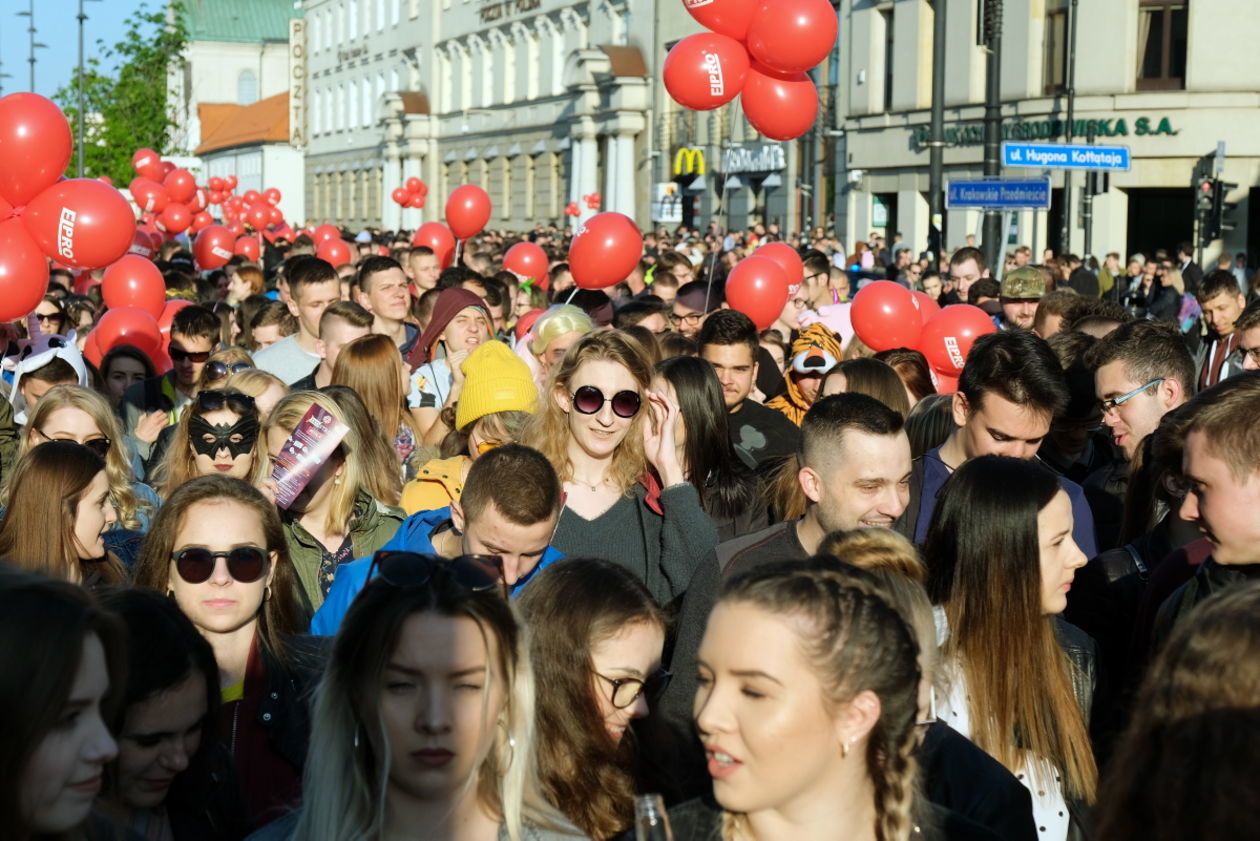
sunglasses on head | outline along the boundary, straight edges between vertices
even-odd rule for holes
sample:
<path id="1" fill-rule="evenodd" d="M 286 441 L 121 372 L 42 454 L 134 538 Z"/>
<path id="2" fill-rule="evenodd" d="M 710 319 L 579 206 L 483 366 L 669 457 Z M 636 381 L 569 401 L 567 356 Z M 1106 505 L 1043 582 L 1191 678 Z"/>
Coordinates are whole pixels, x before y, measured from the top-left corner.
<path id="1" fill-rule="evenodd" d="M 211 351 L 195 352 L 189 352 L 171 345 L 168 349 L 168 354 L 173 362 L 179 362 L 187 360 L 198 364 L 207 362 L 211 354 Z"/>
<path id="2" fill-rule="evenodd" d="M 211 382 L 218 381 L 232 374 L 251 369 L 255 366 L 248 362 L 238 362 L 230 364 L 217 360 L 208 363 L 203 371 L 203 376 L 206 381 Z"/>
<path id="3" fill-rule="evenodd" d="M 190 584 L 198 584 L 210 580 L 219 558 L 225 559 L 229 575 L 238 583 L 252 583 L 258 581 L 265 573 L 269 556 L 266 550 L 261 547 L 246 545 L 222 552 L 216 552 L 204 547 L 188 547 L 171 554 L 177 571 L 181 579 Z"/>
<path id="4" fill-rule="evenodd" d="M 607 401 L 611 403 L 613 413 L 617 416 L 623 418 L 631 418 L 638 412 L 641 406 L 642 399 L 639 393 L 635 391 L 625 390 L 617 392 L 610 398 L 606 398 L 603 392 L 596 386 L 586 385 L 578 388 L 572 395 L 573 405 L 578 412 L 590 415 L 600 412 Z"/>
<path id="5" fill-rule="evenodd" d="M 111 445 L 111 439 L 102 436 L 84 441 L 80 445 L 85 447 L 103 459 L 107 456 Z M 69 441 L 73 442 L 73 439 L 63 439 L 51 437 L 42 430 L 36 429 L 36 433 L 47 442 L 58 441 Z"/>
<path id="6" fill-rule="evenodd" d="M 399 551 L 378 551 L 374 555 L 368 574 L 369 582 L 376 576 L 395 587 L 421 587 L 426 585 L 438 574 L 443 574 L 467 590 L 478 592 L 498 589 L 506 598 L 508 589 L 502 575 L 503 566 L 501 557 L 490 555 L 463 555 L 450 560 L 436 555 Z"/>
<path id="7" fill-rule="evenodd" d="M 203 390 L 198 393 L 197 401 L 200 411 L 207 412 L 216 411 L 226 407 L 238 414 L 245 415 L 252 414 L 256 410 L 254 398 L 241 392 L 222 390 Z"/>

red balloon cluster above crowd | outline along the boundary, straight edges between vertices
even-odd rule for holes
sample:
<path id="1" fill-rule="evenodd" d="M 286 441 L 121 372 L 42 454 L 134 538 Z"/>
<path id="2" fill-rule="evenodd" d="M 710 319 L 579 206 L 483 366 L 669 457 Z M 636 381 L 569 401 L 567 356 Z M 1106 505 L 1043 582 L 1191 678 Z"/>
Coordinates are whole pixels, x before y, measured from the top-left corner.
<path id="1" fill-rule="evenodd" d="M 394 189 L 391 194 L 392 200 L 400 206 L 419 209 L 425 206 L 428 190 L 427 184 L 417 177 L 411 177 L 406 180 L 405 186 Z"/>
<path id="2" fill-rule="evenodd" d="M 693 18 L 710 30 L 681 39 L 670 51 L 663 65 L 663 81 L 671 96 L 682 106 L 696 110 L 712 110 L 740 97 L 746 119 L 758 132 L 774 140 L 791 140 L 803 135 L 813 124 L 818 112 L 818 92 L 807 72 L 825 59 L 834 46 L 837 34 L 836 11 L 828 0 L 682 0 Z"/>

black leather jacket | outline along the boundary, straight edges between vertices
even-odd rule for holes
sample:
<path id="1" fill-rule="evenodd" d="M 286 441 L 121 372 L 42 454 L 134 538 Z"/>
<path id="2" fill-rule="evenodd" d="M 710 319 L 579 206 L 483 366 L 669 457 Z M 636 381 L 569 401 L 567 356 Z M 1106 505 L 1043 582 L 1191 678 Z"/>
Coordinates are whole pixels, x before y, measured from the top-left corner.
<path id="1" fill-rule="evenodd" d="M 257 721 L 267 729 L 269 741 L 278 753 L 298 768 L 303 768 L 308 750 L 311 727 L 311 697 L 323 671 L 331 650 L 332 638 L 296 635 L 285 638 L 290 669 L 286 670 L 265 646 L 260 646 L 266 680 L 266 693 L 259 707 Z"/>

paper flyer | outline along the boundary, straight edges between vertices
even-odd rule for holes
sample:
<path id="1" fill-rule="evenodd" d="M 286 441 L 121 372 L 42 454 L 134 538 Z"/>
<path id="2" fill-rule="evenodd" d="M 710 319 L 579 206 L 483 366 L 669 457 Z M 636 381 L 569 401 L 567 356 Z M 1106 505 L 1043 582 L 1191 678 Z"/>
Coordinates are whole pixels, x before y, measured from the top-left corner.
<path id="1" fill-rule="evenodd" d="M 276 458 L 271 476 L 275 484 L 275 501 L 279 508 L 287 510 L 324 464 L 348 431 L 348 427 L 327 410 L 315 403 L 305 414 L 285 443 Z"/>

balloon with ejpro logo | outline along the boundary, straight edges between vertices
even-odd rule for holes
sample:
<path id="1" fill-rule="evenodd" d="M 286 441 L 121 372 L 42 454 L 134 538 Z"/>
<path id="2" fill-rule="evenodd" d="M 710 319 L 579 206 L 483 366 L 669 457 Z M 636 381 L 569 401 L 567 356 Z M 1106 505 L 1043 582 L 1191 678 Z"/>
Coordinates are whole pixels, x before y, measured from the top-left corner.
<path id="1" fill-rule="evenodd" d="M 744 45 L 732 38 L 716 33 L 706 32 L 689 36 L 679 41 L 669 52 L 663 66 L 664 83 L 672 98 L 682 106 L 696 110 L 709 110 L 717 108 L 733 100 L 742 89 L 750 67 L 750 61 Z"/>

